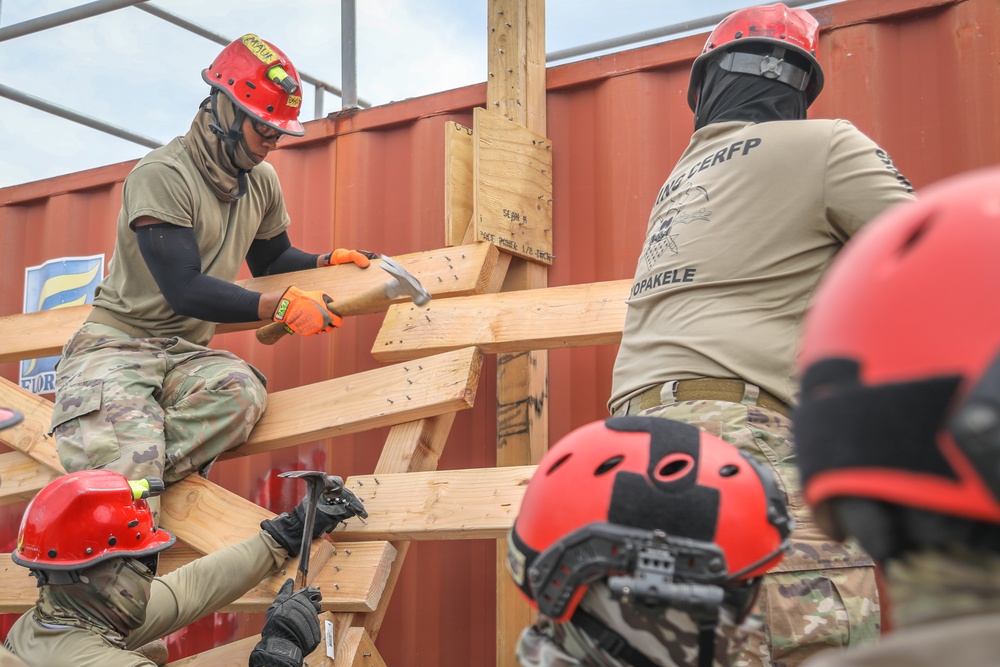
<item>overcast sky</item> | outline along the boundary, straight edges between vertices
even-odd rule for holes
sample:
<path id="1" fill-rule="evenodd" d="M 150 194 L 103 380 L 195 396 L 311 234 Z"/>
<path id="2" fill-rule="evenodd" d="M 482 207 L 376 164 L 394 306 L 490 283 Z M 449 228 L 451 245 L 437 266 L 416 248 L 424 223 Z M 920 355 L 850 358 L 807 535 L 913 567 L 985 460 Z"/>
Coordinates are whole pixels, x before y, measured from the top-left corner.
<path id="1" fill-rule="evenodd" d="M 61 26 L 0 42 L 0 84 L 163 143 L 187 131 L 199 103 L 209 91 L 199 75 L 223 47 L 133 6 Z M 357 0 L 357 60 L 359 97 L 375 105 L 426 95 L 484 81 L 486 70 L 486 0 Z M 154 5 L 232 40 L 250 31 L 282 48 L 299 70 L 339 87 L 341 83 L 341 3 L 336 0 L 298 0 L 282 3 L 260 0 L 155 0 Z M 0 188 L 142 157 L 149 148 L 0 97 Z M 758 3 L 739 0 L 546 0 L 546 49 L 548 53 L 716 15 Z M 86 4 L 85 0 L 0 0 L 0 28 Z M 301 120 L 312 120 L 315 100 L 313 86 L 305 85 Z M 328 92 L 323 99 L 326 114 L 341 109 L 341 100 Z"/>

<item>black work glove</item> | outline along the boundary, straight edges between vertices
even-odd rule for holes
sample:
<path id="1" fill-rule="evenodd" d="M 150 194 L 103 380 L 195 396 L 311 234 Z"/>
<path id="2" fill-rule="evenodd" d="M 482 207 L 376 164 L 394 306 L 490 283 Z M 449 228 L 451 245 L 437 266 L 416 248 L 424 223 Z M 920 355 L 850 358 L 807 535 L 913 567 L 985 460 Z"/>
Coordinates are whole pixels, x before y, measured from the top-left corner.
<path id="1" fill-rule="evenodd" d="M 315 522 L 311 539 L 314 540 L 323 534 L 332 531 L 341 523 L 354 516 L 367 518 L 368 514 L 361 501 L 349 489 L 343 488 L 333 496 L 322 495 L 318 504 Z M 261 528 L 269 533 L 288 553 L 290 557 L 298 557 L 301 545 L 305 514 L 303 507 L 306 497 L 290 513 L 284 513 L 260 523 Z"/>
<path id="2" fill-rule="evenodd" d="M 272 604 L 267 610 L 260 640 L 253 649 L 249 659 L 249 667 L 301 667 L 305 656 L 311 654 L 319 644 L 321 637 L 318 615 L 321 610 L 320 602 L 322 595 L 317 587 L 309 586 L 293 593 L 294 582 L 290 577 L 283 585 Z"/>

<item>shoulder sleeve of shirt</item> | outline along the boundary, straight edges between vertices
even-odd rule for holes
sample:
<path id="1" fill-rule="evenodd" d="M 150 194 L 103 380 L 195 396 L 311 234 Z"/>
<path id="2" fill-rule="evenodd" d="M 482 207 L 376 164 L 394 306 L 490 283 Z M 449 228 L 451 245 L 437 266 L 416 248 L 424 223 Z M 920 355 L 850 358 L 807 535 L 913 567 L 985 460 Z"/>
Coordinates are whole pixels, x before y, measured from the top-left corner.
<path id="1" fill-rule="evenodd" d="M 848 121 L 838 120 L 831 124 L 827 166 L 824 183 L 824 203 L 833 234 L 842 241 L 852 236 L 863 226 L 891 206 L 914 199 L 913 187 L 893 163 L 888 153 Z"/>
<path id="2" fill-rule="evenodd" d="M 136 219 L 147 216 L 183 227 L 192 227 L 194 214 L 194 194 L 190 185 L 179 171 L 162 162 L 151 162 L 139 166 L 129 174 L 124 183 L 123 194 L 123 207 L 127 213 L 130 227 Z"/>
<path id="3" fill-rule="evenodd" d="M 253 178 L 259 179 L 264 199 L 261 222 L 254 239 L 266 240 L 275 237 L 290 226 L 290 218 L 286 209 L 280 184 L 277 174 L 272 165 L 267 162 L 263 162 L 252 171 Z"/>

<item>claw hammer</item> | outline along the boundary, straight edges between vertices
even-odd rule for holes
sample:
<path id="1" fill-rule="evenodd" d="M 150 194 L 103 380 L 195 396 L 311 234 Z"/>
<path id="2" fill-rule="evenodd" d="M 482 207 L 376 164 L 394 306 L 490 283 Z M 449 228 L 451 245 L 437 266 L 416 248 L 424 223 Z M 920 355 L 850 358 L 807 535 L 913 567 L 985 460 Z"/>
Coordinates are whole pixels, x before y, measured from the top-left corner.
<path id="1" fill-rule="evenodd" d="M 360 294 L 340 301 L 334 301 L 330 310 L 341 317 L 353 315 L 368 311 L 375 305 L 387 305 L 396 298 L 405 296 L 410 297 L 415 305 L 422 306 L 430 300 L 431 296 L 418 280 L 397 262 L 386 255 L 381 255 L 381 268 L 394 277 L 390 281 Z M 263 344 L 272 345 L 292 331 L 282 322 L 273 322 L 257 329 L 256 338 Z"/>
<path id="2" fill-rule="evenodd" d="M 320 471 L 289 471 L 278 475 L 278 477 L 303 479 L 307 484 L 307 493 L 303 508 L 304 512 L 303 532 L 299 555 L 299 562 L 295 579 L 295 586 L 296 590 L 306 587 L 312 540 L 312 533 L 314 529 L 316 516 L 316 509 L 324 495 L 337 495 L 343 490 L 343 479 L 338 476 L 332 476 Z"/>

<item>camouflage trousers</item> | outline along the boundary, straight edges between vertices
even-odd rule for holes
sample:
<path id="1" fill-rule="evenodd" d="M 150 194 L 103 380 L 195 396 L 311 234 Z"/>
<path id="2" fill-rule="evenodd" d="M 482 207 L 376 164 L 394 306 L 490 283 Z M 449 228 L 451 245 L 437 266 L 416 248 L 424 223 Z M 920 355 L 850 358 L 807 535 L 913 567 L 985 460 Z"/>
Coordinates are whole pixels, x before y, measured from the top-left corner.
<path id="1" fill-rule="evenodd" d="M 820 651 L 835 647 L 854 647 L 876 642 L 880 632 L 880 609 L 873 562 L 855 543 L 842 544 L 826 538 L 817 528 L 801 496 L 789 420 L 779 413 L 752 404 L 717 401 L 688 401 L 657 406 L 638 413 L 690 423 L 735 445 L 770 467 L 788 497 L 790 510 L 796 521 L 796 529 L 791 533 L 792 547 L 780 565 L 763 578 L 760 593 L 750 618 L 751 631 L 748 644 L 734 662 L 735 667 L 793 667 Z"/>
<path id="2" fill-rule="evenodd" d="M 254 368 L 230 352 L 209 349 L 178 338 L 134 338 L 112 327 L 87 321 L 67 343 L 56 369 L 56 395 L 51 424 L 62 464 L 68 472 L 97 468 L 114 470 L 130 478 L 161 477 L 168 485 L 196 472 L 205 473 L 218 455 L 245 442 L 266 406 L 265 378 Z"/>

